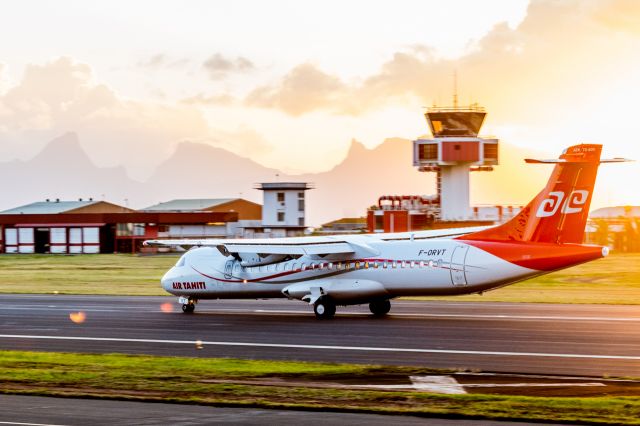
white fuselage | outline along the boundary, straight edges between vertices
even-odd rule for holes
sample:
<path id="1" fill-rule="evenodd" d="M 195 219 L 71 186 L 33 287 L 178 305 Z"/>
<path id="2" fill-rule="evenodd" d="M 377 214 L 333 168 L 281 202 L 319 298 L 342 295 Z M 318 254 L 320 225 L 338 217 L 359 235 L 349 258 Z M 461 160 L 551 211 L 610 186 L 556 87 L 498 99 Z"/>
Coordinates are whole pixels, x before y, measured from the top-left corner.
<path id="1" fill-rule="evenodd" d="M 216 248 L 208 247 L 194 248 L 183 255 L 175 266 L 166 273 L 162 280 L 162 287 L 171 294 L 199 299 L 232 298 L 271 298 L 278 297 L 301 298 L 315 287 L 341 304 L 362 303 L 379 298 L 388 299 L 400 296 L 449 295 L 480 292 L 521 280 L 542 272 L 516 265 L 461 241 L 450 239 L 439 239 L 387 241 L 368 237 L 365 244 L 377 254 L 372 256 L 370 251 L 362 256 L 355 252 L 348 260 L 343 254 L 339 260 L 332 260 L 332 254 L 322 257 L 309 255 L 268 265 L 244 267 L 239 260 L 229 256 L 223 256 Z"/>

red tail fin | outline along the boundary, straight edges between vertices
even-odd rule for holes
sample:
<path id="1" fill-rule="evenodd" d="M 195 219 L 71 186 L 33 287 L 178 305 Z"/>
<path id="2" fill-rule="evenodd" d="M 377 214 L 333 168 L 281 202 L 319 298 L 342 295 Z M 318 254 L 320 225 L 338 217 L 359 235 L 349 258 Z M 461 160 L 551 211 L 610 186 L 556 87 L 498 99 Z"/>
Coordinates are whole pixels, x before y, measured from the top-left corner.
<path id="1" fill-rule="evenodd" d="M 546 186 L 518 215 L 508 222 L 496 227 L 458 238 L 466 240 L 523 241 L 529 242 L 562 243 L 582 243 L 592 195 L 600 159 L 602 145 L 583 144 L 570 147 L 556 160 L 525 160 L 530 163 L 556 163 L 555 167 Z"/>

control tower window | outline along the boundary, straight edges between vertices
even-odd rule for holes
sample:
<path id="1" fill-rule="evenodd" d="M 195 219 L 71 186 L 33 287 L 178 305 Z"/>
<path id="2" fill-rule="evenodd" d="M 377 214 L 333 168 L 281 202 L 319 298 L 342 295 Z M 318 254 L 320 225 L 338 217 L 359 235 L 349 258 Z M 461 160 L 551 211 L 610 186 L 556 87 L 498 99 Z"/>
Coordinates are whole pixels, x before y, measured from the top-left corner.
<path id="1" fill-rule="evenodd" d="M 497 160 L 498 158 L 498 145 L 496 144 L 491 144 L 485 143 L 484 145 L 483 143 L 484 155 L 484 159 L 487 160 L 491 159 L 492 160 Z"/>
<path id="2" fill-rule="evenodd" d="M 422 161 L 438 161 L 438 144 L 420 144 L 419 147 L 419 159 Z"/>

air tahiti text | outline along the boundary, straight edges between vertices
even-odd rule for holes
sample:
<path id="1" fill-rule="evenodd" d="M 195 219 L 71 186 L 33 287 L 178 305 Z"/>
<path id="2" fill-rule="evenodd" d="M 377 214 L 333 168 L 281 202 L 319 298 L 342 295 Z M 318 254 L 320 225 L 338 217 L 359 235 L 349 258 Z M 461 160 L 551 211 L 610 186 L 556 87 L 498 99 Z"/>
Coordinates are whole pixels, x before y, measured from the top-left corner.
<path id="1" fill-rule="evenodd" d="M 173 289 L 206 289 L 206 283 L 204 282 L 173 282 Z"/>
<path id="2" fill-rule="evenodd" d="M 447 249 L 435 249 L 423 250 L 421 249 L 418 254 L 418 256 L 423 256 L 421 255 L 428 256 L 443 256 L 445 253 Z"/>

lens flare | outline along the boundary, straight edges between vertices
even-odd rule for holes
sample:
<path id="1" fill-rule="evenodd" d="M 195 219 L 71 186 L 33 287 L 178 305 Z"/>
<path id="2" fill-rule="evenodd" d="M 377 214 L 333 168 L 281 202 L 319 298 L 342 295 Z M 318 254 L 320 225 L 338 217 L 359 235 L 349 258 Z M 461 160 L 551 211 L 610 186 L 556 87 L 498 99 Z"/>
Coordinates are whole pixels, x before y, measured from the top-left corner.
<path id="1" fill-rule="evenodd" d="M 160 308 L 162 312 L 168 313 L 173 312 L 173 306 L 172 304 L 167 302 L 160 305 Z"/>
<path id="2" fill-rule="evenodd" d="M 86 315 L 84 312 L 80 311 L 78 312 L 73 312 L 69 314 L 71 321 L 77 324 L 79 324 L 83 323 L 86 319 Z"/>

